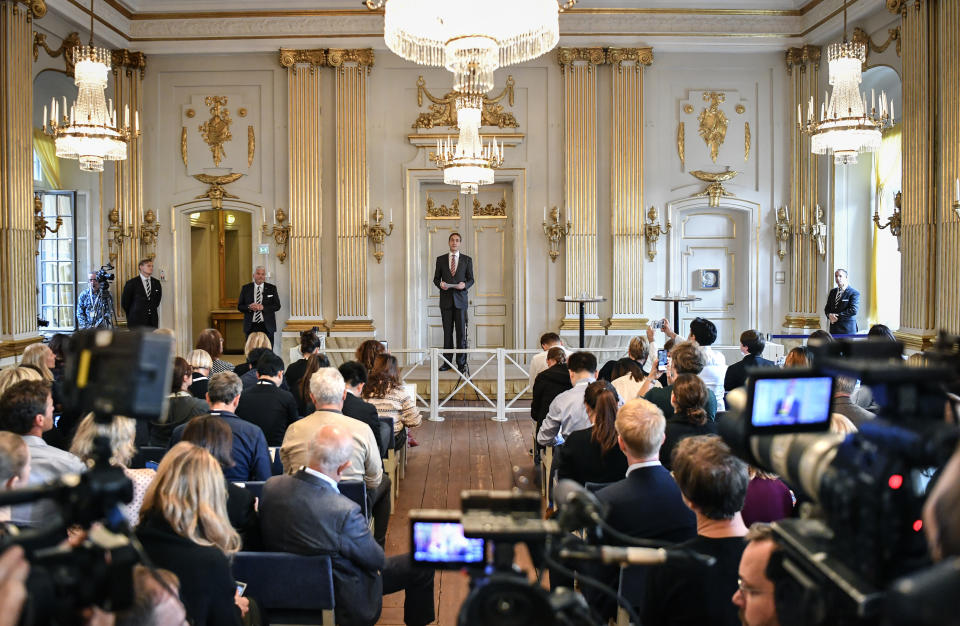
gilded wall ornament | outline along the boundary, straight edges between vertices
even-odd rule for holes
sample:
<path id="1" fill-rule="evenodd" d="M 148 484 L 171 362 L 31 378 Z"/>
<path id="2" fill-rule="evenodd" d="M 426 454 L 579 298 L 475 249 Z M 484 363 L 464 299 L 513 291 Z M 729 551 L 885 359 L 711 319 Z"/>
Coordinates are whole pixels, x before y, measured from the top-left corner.
<path id="1" fill-rule="evenodd" d="M 432 95 L 426 88 L 424 79 L 421 75 L 417 81 L 417 100 L 418 106 L 423 106 L 423 99 L 424 95 L 430 101 L 429 112 L 419 114 L 411 128 L 431 129 L 438 126 L 457 127 L 456 104 L 457 92 L 451 91 L 446 93 L 442 98 Z M 512 113 L 504 112 L 503 107 L 500 103 L 506 96 L 510 106 L 514 106 L 514 90 L 515 82 L 511 74 L 507 79 L 504 89 L 498 96 L 491 98 L 484 95 L 481 111 L 481 126 L 495 126 L 499 128 L 518 128 L 519 124 Z"/>
<path id="2" fill-rule="evenodd" d="M 792 74 L 793 68 L 796 66 L 801 73 L 805 72 L 807 65 L 812 64 L 815 68 L 819 69 L 821 54 L 821 50 L 818 46 L 806 45 L 805 46 L 789 48 L 786 52 L 786 66 L 788 74 Z"/>
<path id="3" fill-rule="evenodd" d="M 190 108 L 191 109 L 187 109 L 185 113 L 186 117 L 191 118 L 195 117 L 195 113 L 196 114 L 194 109 Z"/>
<path id="4" fill-rule="evenodd" d="M 17 0 L 13 4 L 20 3 L 26 5 L 31 13 L 33 18 L 39 19 L 45 16 L 47 12 L 47 8 L 44 0 Z"/>
<path id="5" fill-rule="evenodd" d="M 443 205 L 437 206 L 428 193 L 426 204 L 426 219 L 460 219 L 459 198 L 454 198 L 450 206 Z"/>
<path id="6" fill-rule="evenodd" d="M 672 228 L 672 224 L 668 220 L 665 230 L 657 219 L 657 212 L 655 206 L 651 206 L 647 213 L 647 220 L 644 225 L 644 234 L 646 242 L 647 252 L 647 256 L 650 261 L 654 261 L 657 251 L 657 243 L 661 235 L 665 235 L 669 233 Z"/>
<path id="7" fill-rule="evenodd" d="M 685 123 L 681 121 L 678 123 L 677 134 L 677 153 L 681 163 L 682 168 L 685 168 Z"/>
<path id="8" fill-rule="evenodd" d="M 565 48 L 557 48 L 557 58 L 562 74 L 568 66 L 573 66 L 576 61 L 583 61 L 587 63 L 588 71 L 591 71 L 593 66 L 606 63 L 607 56 L 605 50 L 600 47 L 576 48 Z"/>
<path id="9" fill-rule="evenodd" d="M 815 217 L 808 230 L 809 235 L 816 245 L 818 255 L 822 258 L 826 258 L 826 246 L 827 226 L 823 220 L 823 211 L 819 205 L 815 206 Z"/>
<path id="10" fill-rule="evenodd" d="M 725 101 L 725 94 L 718 92 L 705 92 L 703 96 L 704 101 L 711 103 L 702 110 L 698 117 L 699 125 L 699 133 L 709 148 L 712 161 L 717 162 L 719 149 L 725 139 L 728 123 L 728 119 L 719 105 Z"/>
<path id="11" fill-rule="evenodd" d="M 749 122 L 745 122 L 744 129 L 745 134 L 744 139 L 744 161 L 746 162 L 749 158 L 751 147 L 751 134 Z"/>
<path id="12" fill-rule="evenodd" d="M 185 166 L 189 165 L 188 164 L 188 158 L 187 141 L 188 137 L 187 132 L 187 127 L 183 126 L 181 129 L 180 144 L 180 149 L 182 160 Z"/>
<path id="13" fill-rule="evenodd" d="M 692 114 L 694 112 L 694 108 L 693 106 L 689 104 L 685 104 L 683 108 L 684 113 L 688 114 Z"/>
<path id="14" fill-rule="evenodd" d="M 120 214 L 117 208 L 113 208 L 108 215 L 109 225 L 107 229 L 108 256 L 110 264 L 115 264 L 117 260 L 125 238 L 132 238 L 133 234 L 133 225 L 124 225 L 121 219 Z"/>
<path id="15" fill-rule="evenodd" d="M 205 193 L 195 197 L 195 199 L 201 199 L 206 198 L 210 199 L 212 209 L 222 209 L 222 200 L 225 198 L 231 198 L 236 199 L 238 196 L 231 194 L 225 190 L 224 185 L 234 182 L 243 176 L 243 173 L 235 172 L 230 174 L 222 176 L 214 176 L 206 174 L 194 174 L 193 177 L 199 181 L 210 186 Z"/>
<path id="16" fill-rule="evenodd" d="M 877 53 L 883 53 L 894 41 L 896 44 L 895 49 L 898 57 L 901 57 L 901 35 L 900 26 L 888 30 L 888 36 L 886 40 L 883 44 L 876 44 L 865 30 L 859 27 L 854 28 L 852 41 L 864 44 L 866 51 L 866 60 L 864 65 L 869 62 L 869 56 L 871 51 Z"/>
<path id="17" fill-rule="evenodd" d="M 276 256 L 282 265 L 286 260 L 290 234 L 293 227 L 287 221 L 287 216 L 282 208 L 277 208 L 274 215 L 276 224 L 270 226 L 266 224 L 262 224 L 261 231 L 264 235 L 273 237 L 275 245 L 280 248 Z"/>
<path id="18" fill-rule="evenodd" d="M 781 262 L 784 259 L 793 233 L 793 230 L 786 207 L 781 207 L 776 210 L 775 235 L 777 243 L 777 255 Z"/>
<path id="19" fill-rule="evenodd" d="M 710 172 L 699 170 L 694 170 L 689 173 L 701 181 L 710 183 L 704 191 L 696 194 L 692 197 L 709 197 L 708 206 L 713 207 L 718 207 L 721 197 L 732 197 L 734 194 L 727 192 L 722 183 L 735 177 L 740 172 L 732 170 L 728 170 L 723 172 Z"/>
<path id="20" fill-rule="evenodd" d="M 57 216 L 55 220 L 55 227 L 50 228 L 47 220 L 43 215 L 43 207 L 41 193 L 35 193 L 34 200 L 34 216 L 35 238 L 38 242 L 45 238 L 47 232 L 53 234 L 57 233 L 62 225 L 63 221 L 61 217 Z M 39 246 L 34 254 L 39 255 Z"/>
<path id="21" fill-rule="evenodd" d="M 111 62 L 114 75 L 118 74 L 120 68 L 124 68 L 126 76 L 131 76 L 134 70 L 139 70 L 141 80 L 145 76 L 146 58 L 144 53 L 137 51 L 132 51 L 125 49 L 116 49 L 111 51 Z"/>
<path id="22" fill-rule="evenodd" d="M 45 50 L 50 57 L 55 58 L 63 54 L 65 65 L 65 73 L 69 76 L 74 76 L 74 69 L 75 65 L 74 54 L 76 47 L 82 43 L 77 32 L 70 33 L 62 41 L 59 47 L 55 50 L 51 49 L 46 41 L 46 35 L 35 31 L 34 33 L 33 52 L 33 58 L 36 62 L 39 57 L 39 51 L 41 47 Z"/>
<path id="23" fill-rule="evenodd" d="M 622 63 L 630 61 L 634 62 L 634 70 L 639 71 L 642 65 L 651 65 L 653 61 L 653 51 L 650 47 L 643 48 L 611 48 L 607 49 L 605 63 L 616 66 L 618 71 L 622 71 Z"/>
<path id="24" fill-rule="evenodd" d="M 382 222 L 384 217 L 382 210 L 378 207 L 373 213 L 374 223 L 371 225 L 365 220 L 362 227 L 364 233 L 374 245 L 374 256 L 378 264 L 380 264 L 384 255 L 383 247 L 386 237 L 391 236 L 394 226 L 392 216 L 387 228 L 384 227 Z"/>
<path id="25" fill-rule="evenodd" d="M 205 105 L 209 107 L 211 118 L 199 126 L 203 139 L 210 148 L 215 166 L 219 167 L 225 155 L 224 144 L 232 139 L 230 128 L 232 121 L 227 106 L 227 96 L 208 96 L 204 98 Z"/>
<path id="26" fill-rule="evenodd" d="M 737 104 L 735 108 L 736 113 L 741 114 L 745 113 L 745 106 L 742 104 Z"/>
<path id="27" fill-rule="evenodd" d="M 356 63 L 360 66 L 366 68 L 369 73 L 375 61 L 375 57 L 373 49 L 369 48 L 363 49 L 327 49 L 326 60 L 327 65 L 337 68 L 342 67 L 344 63 Z"/>
<path id="28" fill-rule="evenodd" d="M 499 217 L 506 218 L 506 193 L 504 190 L 504 196 L 496 205 L 489 203 L 485 205 L 481 205 L 478 199 L 474 196 L 473 205 L 473 217 Z"/>
<path id="29" fill-rule="evenodd" d="M 150 249 L 143 257 L 153 260 L 156 255 L 156 247 L 160 230 L 160 225 L 157 221 L 155 212 L 149 208 L 144 215 L 144 220 L 140 227 L 140 240 L 142 249 Z"/>
<path id="30" fill-rule="evenodd" d="M 894 198 L 894 210 L 886 224 L 880 224 L 879 207 L 875 207 L 875 211 L 873 216 L 873 220 L 878 229 L 882 230 L 888 228 L 890 229 L 890 233 L 897 238 L 898 251 L 900 251 L 900 238 L 902 223 L 902 215 L 901 211 L 902 205 L 902 192 L 898 191 Z M 954 206 L 955 211 L 960 209 L 955 201 Z"/>
<path id="31" fill-rule="evenodd" d="M 555 206 L 550 209 L 549 221 L 545 220 L 542 223 L 544 234 L 548 241 L 549 249 L 549 255 L 551 262 L 555 262 L 560 254 L 559 247 L 560 241 L 570 235 L 572 227 L 568 219 L 565 223 L 561 223 L 559 209 Z"/>
<path id="32" fill-rule="evenodd" d="M 305 64 L 314 67 L 321 67 L 327 65 L 327 49 L 292 49 L 280 48 L 280 66 L 287 68 L 291 68 L 299 64 Z"/>
<path id="33" fill-rule="evenodd" d="M 253 125 L 248 125 L 247 134 L 247 158 L 248 166 L 252 166 L 255 154 L 256 144 L 255 134 Z"/>

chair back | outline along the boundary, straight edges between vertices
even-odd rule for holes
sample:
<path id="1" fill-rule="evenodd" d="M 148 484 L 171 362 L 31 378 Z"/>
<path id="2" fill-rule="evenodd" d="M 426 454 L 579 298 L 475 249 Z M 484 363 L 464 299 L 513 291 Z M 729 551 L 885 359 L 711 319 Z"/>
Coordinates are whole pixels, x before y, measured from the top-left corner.
<path id="1" fill-rule="evenodd" d="M 370 515 L 367 504 L 367 490 L 364 481 L 342 481 L 337 484 L 341 494 L 355 502 L 360 506 L 361 511 L 366 519 L 370 520 Z"/>
<path id="2" fill-rule="evenodd" d="M 394 445 L 394 419 L 389 417 L 378 417 L 379 425 L 379 431 L 376 433 L 379 447 L 382 451 L 382 458 L 388 458 L 388 452 Z"/>
<path id="3" fill-rule="evenodd" d="M 235 482 L 234 484 L 249 491 L 257 498 L 261 498 L 264 484 L 265 484 L 265 481 L 248 481 L 246 482 Z"/>
<path id="4" fill-rule="evenodd" d="M 169 448 L 154 446 L 141 446 L 131 461 L 130 466 L 131 469 L 140 469 L 144 468 L 147 461 L 151 461 L 159 463 Z"/>
<path id="5" fill-rule="evenodd" d="M 335 606 L 332 562 L 329 555 L 305 556 L 275 552 L 239 552 L 234 556 L 232 568 L 235 580 L 247 583 L 246 595 L 255 598 L 261 609 L 269 612 L 271 618 L 284 611 L 332 611 Z"/>

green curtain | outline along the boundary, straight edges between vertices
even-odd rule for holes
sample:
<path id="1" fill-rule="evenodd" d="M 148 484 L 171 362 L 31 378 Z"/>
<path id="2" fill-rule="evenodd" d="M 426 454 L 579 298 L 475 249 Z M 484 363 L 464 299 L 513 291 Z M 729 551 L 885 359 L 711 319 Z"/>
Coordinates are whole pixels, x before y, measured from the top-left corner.
<path id="1" fill-rule="evenodd" d="M 880 148 L 873 161 L 876 193 L 875 204 L 877 212 L 885 218 L 884 200 L 887 190 L 887 185 L 890 181 L 902 167 L 901 150 L 901 128 L 899 124 L 887 130 L 884 134 Z M 879 282 L 877 267 L 879 263 L 879 250 L 878 246 L 879 230 L 874 222 L 873 229 L 872 252 L 872 263 L 870 281 L 871 297 L 869 298 L 868 319 L 871 325 L 878 322 L 878 304 Z"/>
<path id="2" fill-rule="evenodd" d="M 59 159 L 56 155 L 56 151 L 54 139 L 50 136 L 44 133 L 42 129 L 33 128 L 33 141 L 34 149 L 40 161 L 44 177 L 53 190 L 61 190 L 60 169 L 60 164 Z"/>

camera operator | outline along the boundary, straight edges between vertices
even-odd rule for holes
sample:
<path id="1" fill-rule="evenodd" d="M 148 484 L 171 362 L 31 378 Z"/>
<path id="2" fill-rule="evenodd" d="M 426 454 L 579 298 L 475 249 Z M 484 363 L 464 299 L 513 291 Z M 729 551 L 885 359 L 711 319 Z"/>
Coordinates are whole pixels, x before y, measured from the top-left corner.
<path id="1" fill-rule="evenodd" d="M 89 287 L 80 294 L 77 304 L 77 320 L 79 329 L 95 328 L 100 329 L 110 329 L 114 327 L 114 304 L 107 280 L 100 281 L 101 272 L 91 271 L 88 277 Z"/>
<path id="2" fill-rule="evenodd" d="M 739 608 L 739 619 L 744 626 L 779 626 L 775 603 L 774 584 L 767 576 L 767 568 L 772 553 L 778 549 L 773 531 L 769 524 L 758 522 L 750 527 L 745 537 L 747 543 L 741 558 L 738 573 L 737 589 L 731 600 Z"/>

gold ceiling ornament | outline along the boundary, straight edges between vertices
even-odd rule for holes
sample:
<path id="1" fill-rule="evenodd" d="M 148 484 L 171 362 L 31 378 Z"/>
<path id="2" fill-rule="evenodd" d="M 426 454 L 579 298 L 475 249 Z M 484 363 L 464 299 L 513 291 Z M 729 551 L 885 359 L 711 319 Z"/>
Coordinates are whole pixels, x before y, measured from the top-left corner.
<path id="1" fill-rule="evenodd" d="M 821 50 L 818 46 L 806 45 L 805 46 L 789 48 L 786 52 L 786 65 L 788 75 L 792 74 L 793 68 L 797 67 L 801 73 L 805 73 L 808 64 L 813 64 L 818 70 L 821 57 Z"/>
<path id="2" fill-rule="evenodd" d="M 157 221 L 155 212 L 149 208 L 144 215 L 143 222 L 140 226 L 140 238 L 141 246 L 151 250 L 143 256 L 152 260 L 156 257 L 156 247 L 160 230 L 160 225 Z"/>
<path id="3" fill-rule="evenodd" d="M 606 63 L 617 67 L 618 72 L 622 70 L 623 62 L 634 61 L 634 70 L 639 71 L 642 65 L 651 65 L 653 61 L 653 51 L 649 46 L 644 48 L 610 48 L 606 50 Z"/>
<path id="4" fill-rule="evenodd" d="M 228 100 L 228 96 L 205 96 L 204 101 L 205 105 L 209 107 L 210 119 L 198 126 L 204 141 L 210 148 L 215 166 L 219 167 L 225 155 L 224 144 L 232 139 L 230 128 L 232 121 L 229 111 L 226 107 Z"/>
<path id="5" fill-rule="evenodd" d="M 141 79 L 144 79 L 146 64 L 146 56 L 143 52 L 124 49 L 116 49 L 111 51 L 111 59 L 113 72 L 116 77 L 120 68 L 124 68 L 126 76 L 131 76 L 134 70 L 139 70 Z"/>
<path id="6" fill-rule="evenodd" d="M 680 160 L 682 168 L 685 168 L 685 123 L 682 121 L 678 123 L 677 132 L 677 153 Z"/>
<path id="7" fill-rule="evenodd" d="M 426 203 L 426 219 L 460 219 L 459 197 L 454 198 L 449 207 L 445 205 L 436 206 L 435 202 L 428 193 Z"/>
<path id="8" fill-rule="evenodd" d="M 775 232 L 775 236 L 777 243 L 777 255 L 781 263 L 784 259 L 793 233 L 793 227 L 788 214 L 787 208 L 782 206 L 776 210 Z"/>
<path id="9" fill-rule="evenodd" d="M 82 44 L 78 32 L 71 32 L 62 41 L 59 47 L 55 50 L 51 49 L 46 41 L 46 34 L 34 31 L 33 56 L 35 63 L 38 59 L 41 46 L 51 58 L 55 58 L 63 55 L 65 66 L 65 73 L 69 76 L 73 77 L 75 64 L 74 53 L 77 47 Z"/>
<path id="10" fill-rule="evenodd" d="M 709 102 L 709 106 L 705 107 L 698 116 L 699 126 L 699 134 L 710 149 L 710 155 L 713 162 L 717 161 L 719 149 L 725 139 L 728 123 L 728 119 L 719 105 L 725 101 L 725 94 L 718 92 L 707 92 L 702 95 L 705 102 Z"/>
<path id="11" fill-rule="evenodd" d="M 655 206 L 651 205 L 647 213 L 647 220 L 644 225 L 644 234 L 646 242 L 648 261 L 654 261 L 657 251 L 657 243 L 661 235 L 666 235 L 671 231 L 672 225 L 668 219 L 665 230 L 657 218 L 657 211 Z"/>
<path id="12" fill-rule="evenodd" d="M 337 68 L 341 68 L 344 63 L 356 63 L 358 66 L 367 68 L 367 73 L 369 74 L 375 62 L 375 55 L 373 49 L 369 48 L 359 49 L 337 49 L 333 48 L 326 51 L 326 64 L 331 67 Z"/>
<path id="13" fill-rule="evenodd" d="M 367 236 L 374 245 L 374 257 L 379 265 L 384 255 L 383 247 L 386 237 L 391 235 L 394 227 L 391 209 L 391 218 L 387 229 L 382 225 L 384 214 L 379 207 L 373 212 L 374 223 L 371 225 L 365 220 L 362 227 L 362 232 Z"/>
<path id="14" fill-rule="evenodd" d="M 327 65 L 327 49 L 294 49 L 280 48 L 280 66 L 287 68 L 291 68 L 299 64 L 304 64 L 313 67 L 322 67 Z"/>
<path id="15" fill-rule="evenodd" d="M 896 44 L 895 50 L 898 57 L 901 57 L 901 35 L 900 26 L 888 30 L 888 38 L 881 44 L 876 44 L 865 30 L 859 27 L 855 27 L 853 32 L 852 41 L 864 44 L 866 51 L 866 60 L 869 60 L 869 56 L 870 52 L 883 53 L 894 41 Z"/>
<path id="16" fill-rule="evenodd" d="M 898 191 L 894 198 L 894 210 L 886 224 L 880 224 L 879 207 L 875 205 L 875 211 L 873 216 L 873 220 L 878 229 L 882 230 L 888 228 L 890 229 L 890 233 L 897 238 L 898 251 L 900 251 L 900 238 L 902 222 L 902 215 L 901 211 L 902 205 L 902 191 Z M 960 215 L 960 200 L 954 203 L 954 208 Z"/>
<path id="17" fill-rule="evenodd" d="M 745 122 L 744 129 L 745 134 L 744 141 L 744 162 L 748 161 L 750 153 L 751 147 L 751 134 L 749 122 Z"/>
<path id="18" fill-rule="evenodd" d="M 48 11 L 44 0 L 16 0 L 14 4 L 19 3 L 26 5 L 34 18 L 39 19 L 44 17 Z"/>
<path id="19" fill-rule="evenodd" d="M 34 196 L 34 216 L 35 238 L 38 242 L 45 238 L 47 232 L 53 234 L 57 233 L 62 225 L 63 221 L 61 217 L 57 216 L 55 220 L 55 228 L 50 228 L 47 220 L 43 215 L 43 207 L 41 193 L 37 192 Z M 34 254 L 39 255 L 39 245 Z"/>
<path id="20" fill-rule="evenodd" d="M 718 207 L 721 197 L 733 197 L 734 194 L 727 192 L 722 183 L 732 179 L 740 172 L 732 170 L 728 170 L 723 172 L 710 172 L 699 170 L 694 170 L 689 173 L 701 181 L 710 183 L 704 191 L 696 194 L 691 197 L 709 197 L 708 207 Z"/>
<path id="21" fill-rule="evenodd" d="M 568 67 L 573 66 L 576 61 L 583 61 L 587 63 L 588 71 L 591 71 L 594 65 L 600 65 L 607 62 L 607 57 L 605 49 L 601 47 L 593 47 L 575 48 L 566 47 L 557 49 L 557 58 L 562 74 Z"/>
<path id="22" fill-rule="evenodd" d="M 253 125 L 248 125 L 247 132 L 247 156 L 248 166 L 252 166 L 255 154 L 256 147 L 256 143 L 254 127 Z"/>
<path id="23" fill-rule="evenodd" d="M 276 255 L 281 264 L 283 264 L 288 254 L 289 237 L 293 227 L 287 221 L 287 216 L 282 208 L 277 208 L 274 215 L 276 223 L 272 226 L 265 223 L 261 226 L 261 231 L 264 235 L 273 237 L 275 243 L 280 249 Z"/>
<path id="24" fill-rule="evenodd" d="M 438 126 L 457 127 L 457 114 L 456 101 L 460 94 L 454 91 L 447 92 L 441 99 L 432 95 L 426 87 L 424 79 L 421 75 L 417 81 L 417 100 L 418 106 L 423 106 L 423 99 L 425 95 L 430 102 L 429 112 L 419 114 L 411 128 L 431 129 Z M 514 106 L 514 92 L 515 82 L 511 74 L 507 79 L 503 91 L 496 97 L 483 96 L 481 110 L 481 126 L 495 126 L 499 128 L 518 128 L 519 124 L 512 113 L 504 112 L 503 107 L 500 103 L 506 96 L 510 106 Z"/>
<path id="25" fill-rule="evenodd" d="M 188 155 L 187 142 L 188 136 L 187 131 L 187 127 L 183 126 L 181 129 L 180 142 L 180 150 L 183 163 L 186 167 L 188 164 Z"/>
<path id="26" fill-rule="evenodd" d="M 474 197 L 473 204 L 473 218 L 507 218 L 506 209 L 507 205 L 506 196 L 506 190 L 504 189 L 502 199 L 496 205 L 489 203 L 485 205 L 481 205 L 478 198 Z"/>
<path id="27" fill-rule="evenodd" d="M 210 185 L 206 192 L 194 198 L 199 199 L 208 198 L 211 203 L 211 208 L 216 209 L 222 209 L 222 199 L 227 198 L 237 199 L 238 196 L 231 194 L 224 189 L 224 186 L 233 182 L 241 178 L 244 174 L 239 172 L 236 172 L 221 176 L 214 176 L 206 174 L 194 174 L 193 177 L 200 182 Z"/>

